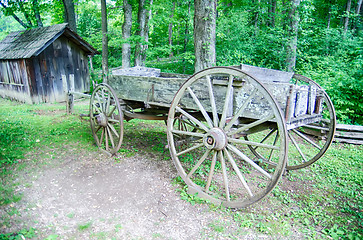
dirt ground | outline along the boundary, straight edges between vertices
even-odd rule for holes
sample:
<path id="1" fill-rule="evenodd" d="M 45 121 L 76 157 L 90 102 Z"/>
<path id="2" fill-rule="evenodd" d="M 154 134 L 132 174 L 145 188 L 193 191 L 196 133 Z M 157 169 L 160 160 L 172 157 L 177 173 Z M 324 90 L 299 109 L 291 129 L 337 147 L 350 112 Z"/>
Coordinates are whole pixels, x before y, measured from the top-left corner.
<path id="1" fill-rule="evenodd" d="M 107 156 L 97 151 L 79 150 L 78 146 L 64 146 L 64 149 L 46 149 L 39 153 L 46 156 L 43 163 L 23 170 L 19 175 L 17 180 L 19 184 L 17 192 L 23 194 L 22 200 L 12 204 L 6 209 L 0 209 L 0 215 L 4 214 L 12 209 L 17 209 L 17 213 L 11 217 L 11 229 L 2 229 L 3 232 L 16 232 L 22 229 L 36 228 L 37 239 L 183 239 L 268 239 L 268 236 L 239 226 L 229 215 L 218 211 L 212 211 L 207 204 L 193 204 L 182 199 L 177 189 L 181 186 L 172 183 L 177 174 L 172 162 L 168 161 L 161 161 L 154 156 L 145 156 L 138 153 L 133 156 L 127 157 L 122 155 L 117 158 Z M 36 154 L 28 157 L 26 161 L 37 157 Z"/>

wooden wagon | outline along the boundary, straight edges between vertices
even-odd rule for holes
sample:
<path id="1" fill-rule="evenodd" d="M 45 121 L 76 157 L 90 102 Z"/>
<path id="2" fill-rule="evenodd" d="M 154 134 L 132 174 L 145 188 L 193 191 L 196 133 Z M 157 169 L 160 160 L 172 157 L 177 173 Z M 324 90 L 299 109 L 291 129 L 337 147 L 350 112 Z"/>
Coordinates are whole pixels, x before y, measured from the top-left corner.
<path id="1" fill-rule="evenodd" d="M 141 76 L 111 75 L 108 84 L 100 84 L 95 88 L 90 101 L 90 119 L 93 135 L 97 145 L 112 154 L 118 152 L 123 139 L 123 120 L 137 119 L 163 120 L 167 122 L 168 147 L 173 161 L 179 174 L 188 186 L 189 193 L 195 194 L 214 203 L 235 208 L 244 207 L 254 203 L 266 196 L 276 185 L 284 171 L 306 167 L 321 157 L 331 144 L 335 129 L 335 114 L 333 106 L 328 96 L 322 88 L 312 80 L 298 74 L 242 65 L 237 67 L 215 67 L 201 71 L 188 78 L 181 76 L 174 77 L 162 75 L 157 77 Z M 322 132 L 321 137 L 317 139 L 309 134 L 314 131 Z"/>

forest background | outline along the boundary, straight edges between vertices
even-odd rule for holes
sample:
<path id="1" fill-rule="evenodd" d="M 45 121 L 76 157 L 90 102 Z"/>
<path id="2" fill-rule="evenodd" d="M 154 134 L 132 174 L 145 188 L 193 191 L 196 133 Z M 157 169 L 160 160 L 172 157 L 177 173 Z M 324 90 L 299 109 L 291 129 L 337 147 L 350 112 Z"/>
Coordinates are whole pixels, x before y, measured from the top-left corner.
<path id="1" fill-rule="evenodd" d="M 280 70 L 293 71 L 311 78 L 320 84 L 327 92 L 334 104 L 339 122 L 343 123 L 363 125 L 363 33 L 362 0 L 213 0 L 203 2 L 213 2 L 216 7 L 215 15 L 216 39 L 212 40 L 216 51 L 216 66 L 228 66 L 246 64 Z M 0 41 L 10 32 L 35 27 L 52 25 L 69 21 L 73 6 L 75 23 L 70 23 L 76 32 L 102 53 L 102 25 L 101 2 L 106 2 L 108 29 L 108 68 L 123 66 L 122 47 L 129 43 L 130 51 L 130 66 L 137 65 L 158 68 L 166 72 L 191 74 L 195 71 L 194 30 L 194 13 L 197 9 L 193 0 L 73 0 L 0 0 Z M 131 15 L 131 31 L 125 39 L 125 13 Z M 140 34 L 140 9 L 144 11 L 146 35 Z M 95 70 L 101 69 L 102 56 L 98 55 L 93 58 L 93 66 Z M 143 59 L 139 62 L 137 54 L 141 45 L 143 49 Z"/>

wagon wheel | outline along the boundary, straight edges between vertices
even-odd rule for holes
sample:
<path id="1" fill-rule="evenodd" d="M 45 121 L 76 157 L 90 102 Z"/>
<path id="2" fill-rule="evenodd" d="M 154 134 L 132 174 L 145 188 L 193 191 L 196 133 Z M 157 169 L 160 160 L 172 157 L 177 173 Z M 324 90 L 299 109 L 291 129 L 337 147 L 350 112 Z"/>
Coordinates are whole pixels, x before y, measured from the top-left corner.
<path id="1" fill-rule="evenodd" d="M 90 122 L 93 136 L 95 140 L 97 146 L 101 149 L 106 151 L 111 154 L 115 154 L 119 150 L 122 143 L 123 135 L 123 113 L 120 106 L 120 103 L 113 89 L 109 85 L 102 83 L 96 87 L 91 97 L 90 104 Z"/>
<path id="2" fill-rule="evenodd" d="M 328 95 L 317 83 L 310 79 L 301 75 L 295 74 L 291 83 L 299 85 L 312 85 L 321 91 L 321 106 L 322 110 L 321 112 L 322 118 L 319 122 L 288 130 L 289 147 L 288 160 L 286 168 L 288 170 L 300 169 L 309 166 L 323 156 L 333 141 L 336 125 L 336 117 L 333 105 Z M 259 158 L 268 161 L 260 153 L 259 148 L 250 146 L 250 150 Z M 263 142 L 268 140 L 268 138 L 273 139 L 277 135 L 272 128 L 268 136 L 260 141 Z M 249 139 L 246 135 L 245 140 Z M 321 136 L 313 136 L 321 134 Z"/>
<path id="3" fill-rule="evenodd" d="M 280 110 L 276 102 L 270 94 L 261 83 L 238 69 L 223 67 L 217 67 L 208 69 L 195 74 L 184 83 L 176 94 L 170 108 L 168 117 L 167 128 L 168 143 L 171 156 L 179 174 L 188 186 L 189 193 L 195 194 L 216 204 L 222 204 L 227 207 L 239 208 L 247 206 L 263 198 L 274 188 L 285 168 L 287 151 L 287 136 L 286 127 Z M 275 127 L 280 135 L 275 144 L 261 144 L 257 142 L 244 140 L 240 137 L 252 130 L 261 131 L 269 126 Z M 257 146 L 274 156 L 270 159 L 274 164 L 275 168 L 269 168 L 265 165 L 259 165 L 253 160 L 253 156 L 248 149 L 248 145 Z M 248 117 L 256 111 L 260 111 L 259 120 Z M 188 139 L 180 145 L 181 139 Z M 244 117 L 245 122 L 241 121 L 240 115 Z M 231 104 L 235 105 L 232 111 Z"/>

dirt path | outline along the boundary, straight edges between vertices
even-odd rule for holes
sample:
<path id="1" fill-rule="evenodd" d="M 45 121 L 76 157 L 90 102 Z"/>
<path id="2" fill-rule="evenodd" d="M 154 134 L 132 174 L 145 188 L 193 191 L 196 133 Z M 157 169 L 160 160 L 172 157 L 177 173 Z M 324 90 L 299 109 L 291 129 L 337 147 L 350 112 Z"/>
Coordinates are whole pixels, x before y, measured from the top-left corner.
<path id="1" fill-rule="evenodd" d="M 20 175 L 18 191 L 24 193 L 21 201 L 11 205 L 20 212 L 12 217 L 12 227 L 7 232 L 18 231 L 22 229 L 32 227 L 37 230 L 37 238 L 60 239 L 226 239 L 241 238 L 246 239 L 267 238 L 252 231 L 240 227 L 226 214 L 222 214 L 217 211 L 211 211 L 206 204 L 200 204 L 194 205 L 181 199 L 180 194 L 175 190 L 179 187 L 172 184 L 173 180 L 176 176 L 176 172 L 172 162 L 147 157 L 137 154 L 131 157 L 122 156 L 117 159 L 105 156 L 99 152 L 79 151 L 77 147 L 67 146 L 61 150 L 45 150 L 44 154 L 49 156 L 42 167 L 38 164 L 34 170 L 26 170 Z M 2 214 L 7 210 L 2 208 Z M 28 156 L 32 158 L 37 156 Z"/>

